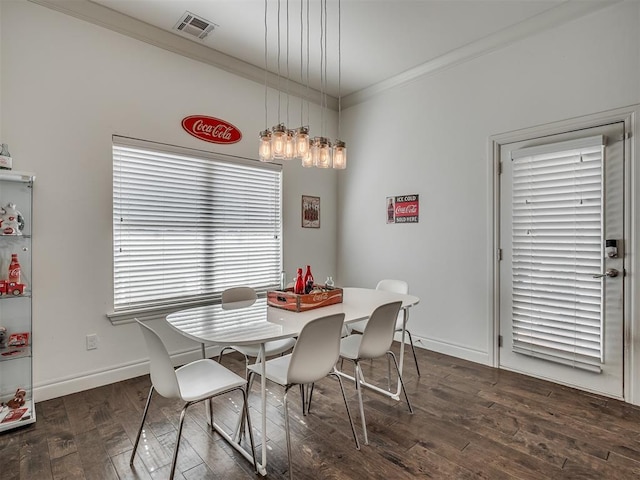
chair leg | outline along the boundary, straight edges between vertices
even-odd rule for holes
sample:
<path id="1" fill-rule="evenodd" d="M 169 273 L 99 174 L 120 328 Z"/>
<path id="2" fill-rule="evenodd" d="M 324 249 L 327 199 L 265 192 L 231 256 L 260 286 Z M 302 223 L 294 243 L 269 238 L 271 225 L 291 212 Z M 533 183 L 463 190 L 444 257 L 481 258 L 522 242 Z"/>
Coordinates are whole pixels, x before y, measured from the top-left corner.
<path id="1" fill-rule="evenodd" d="M 305 388 L 303 384 L 299 384 L 300 392 L 301 396 L 302 410 L 303 416 L 307 416 L 307 409 L 305 397 Z"/>
<path id="2" fill-rule="evenodd" d="M 219 354 L 218 359 L 218 363 L 220 363 L 221 365 L 222 357 L 223 355 L 226 350 L 231 350 L 233 349 L 229 347 L 225 347 L 223 348 L 222 348 Z M 202 344 L 203 346 L 204 348 L 204 344 Z M 204 356 L 203 357 L 204 359 Z"/>
<path id="3" fill-rule="evenodd" d="M 347 413 L 355 443 L 356 443 L 356 449 L 360 451 L 360 446 L 351 414 L 343 384 L 341 377 L 335 371 L 328 374 L 334 376 L 338 379 L 340 386 Z"/>
<path id="4" fill-rule="evenodd" d="M 134 461 L 134 458 L 139 442 L 143 428 L 144 423 L 147 415 L 151 400 L 154 390 L 154 386 L 151 386 L 145 406 L 142 419 L 138 433 L 135 441 L 130 459 L 130 465 L 133 465 Z"/>
<path id="5" fill-rule="evenodd" d="M 399 379 L 403 393 L 404 393 L 405 399 L 408 405 L 409 411 L 412 415 L 414 413 L 406 391 L 406 389 L 399 368 L 397 361 L 397 360 L 394 353 L 390 351 L 386 352 L 393 360 Z"/>
<path id="6" fill-rule="evenodd" d="M 308 390 L 307 410 L 307 414 L 309 413 L 314 389 L 315 383 L 312 383 L 309 389 Z"/>
<path id="7" fill-rule="evenodd" d="M 254 467 L 254 473 L 258 475 L 257 461 L 255 453 L 255 449 L 254 440 L 251 422 L 249 411 L 248 400 L 248 392 L 243 388 L 239 389 L 242 391 L 244 403 L 244 416 L 249 432 L 249 438 Z"/>
<path id="8" fill-rule="evenodd" d="M 355 360 L 355 377 L 356 389 L 358 396 L 360 412 L 365 445 L 369 444 L 368 440 L 368 436 L 366 426 L 366 421 L 364 411 L 362 396 L 362 387 L 360 383 L 361 369 L 359 362 Z"/>
<path id="9" fill-rule="evenodd" d="M 391 362 L 389 358 L 387 358 L 388 376 L 387 374 L 388 391 L 391 391 Z"/>
<path id="10" fill-rule="evenodd" d="M 286 386 L 283 398 L 284 409 L 285 423 L 286 439 L 288 460 L 289 472 L 289 479 L 293 480 L 292 463 L 291 454 L 290 431 L 289 421 L 288 406 L 287 396 L 290 386 Z M 265 439 L 262 440 L 265 441 Z"/>
<path id="11" fill-rule="evenodd" d="M 409 337 L 411 347 L 418 376 L 421 376 L 417 358 L 411 333 L 407 330 L 405 330 Z"/>
<path id="12" fill-rule="evenodd" d="M 253 373 L 255 372 L 249 371 L 246 389 L 247 389 L 247 396 L 251 390 L 255 375 L 257 374 Z M 240 423 L 240 425 L 238 433 L 238 443 L 240 443 L 241 439 L 244 434 L 245 424 L 245 419 L 246 418 L 242 417 Z"/>
<path id="13" fill-rule="evenodd" d="M 181 412 L 179 425 L 177 434 L 176 443 L 173 456 L 172 463 L 169 480 L 173 480 L 175 472 L 176 465 L 179 448 L 184 421 L 187 409 L 191 404 L 189 401 L 183 408 Z"/>

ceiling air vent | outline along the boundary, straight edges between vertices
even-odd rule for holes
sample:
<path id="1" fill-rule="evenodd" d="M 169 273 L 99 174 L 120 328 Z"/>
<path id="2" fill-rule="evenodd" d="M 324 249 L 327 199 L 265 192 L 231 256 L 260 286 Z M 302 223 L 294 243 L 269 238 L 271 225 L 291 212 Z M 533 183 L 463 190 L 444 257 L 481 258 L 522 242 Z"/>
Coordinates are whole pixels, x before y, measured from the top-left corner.
<path id="1" fill-rule="evenodd" d="M 174 29 L 198 38 L 199 39 L 204 39 L 217 25 L 209 21 L 190 12 L 186 11 L 174 27 Z"/>

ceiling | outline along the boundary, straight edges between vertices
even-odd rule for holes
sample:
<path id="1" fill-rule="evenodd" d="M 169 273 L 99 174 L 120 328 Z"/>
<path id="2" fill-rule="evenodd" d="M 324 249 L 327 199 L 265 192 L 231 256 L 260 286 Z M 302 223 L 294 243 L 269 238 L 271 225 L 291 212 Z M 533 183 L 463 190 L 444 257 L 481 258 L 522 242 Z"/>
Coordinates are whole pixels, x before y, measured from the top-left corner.
<path id="1" fill-rule="evenodd" d="M 528 35 L 555 23 L 569 20 L 610 2 L 591 0 L 340 0 L 340 70 L 338 66 L 338 0 L 326 0 L 326 60 L 323 77 L 320 65 L 320 0 L 267 0 L 267 69 L 275 74 L 283 89 L 287 87 L 284 79 L 288 71 L 292 82 L 307 86 L 306 72 L 307 58 L 309 66 L 309 86 L 335 97 L 352 95 L 420 69 L 462 52 L 468 57 Z M 98 5 L 141 21 L 212 50 L 260 69 L 265 68 L 265 0 L 91 0 L 92 6 Z M 202 40 L 174 29 L 186 10 L 215 24 L 216 28 Z M 309 5 L 309 52 L 307 56 L 304 35 L 301 42 L 301 4 Z M 280 6 L 280 62 L 277 61 L 278 2 Z M 31 0 L 45 4 L 53 4 L 62 0 Z M 304 7 L 302 23 L 306 31 L 306 7 Z M 287 30 L 289 34 L 288 55 L 286 36 Z M 289 12 L 287 29 L 287 2 Z"/>

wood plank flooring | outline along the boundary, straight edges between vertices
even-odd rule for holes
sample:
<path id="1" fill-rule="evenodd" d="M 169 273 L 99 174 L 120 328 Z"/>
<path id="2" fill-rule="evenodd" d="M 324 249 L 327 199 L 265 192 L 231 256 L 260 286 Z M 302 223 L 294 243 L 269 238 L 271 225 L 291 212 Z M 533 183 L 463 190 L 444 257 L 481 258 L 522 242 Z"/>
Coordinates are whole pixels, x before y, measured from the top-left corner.
<path id="1" fill-rule="evenodd" d="M 370 444 L 357 451 L 352 440 L 337 382 L 328 378 L 316 386 L 311 414 L 302 417 L 297 390 L 290 395 L 294 474 L 295 479 L 371 479 L 398 480 L 419 478 L 438 479 L 640 479 L 640 409 L 625 403 L 420 349 L 418 353 L 423 377 L 417 377 L 410 353 L 406 356 L 405 383 L 416 414 L 410 415 L 404 401 L 396 402 L 369 391 L 364 392 Z M 0 476 L 1 480 L 98 479 L 167 479 L 181 403 L 155 396 L 133 468 L 129 466 L 129 458 L 150 384 L 149 376 L 144 376 L 36 404 L 37 423 L 0 435 Z M 195 405 L 187 414 L 175 478 L 239 480 L 257 478 L 247 462 L 207 427 L 203 405 Z M 268 479 L 288 479 L 281 387 L 269 384 L 267 441 L 269 449 Z M 232 428 L 242 399 L 236 394 L 215 400 L 216 420 Z M 386 360 L 364 363 L 366 378 L 386 386 Z M 256 383 L 249 399 L 258 445 L 265 441 L 259 431 L 260 390 Z M 362 442 L 354 385 L 346 382 L 346 388 L 359 437 Z M 237 354 L 227 355 L 222 363 L 241 374 L 244 363 Z"/>

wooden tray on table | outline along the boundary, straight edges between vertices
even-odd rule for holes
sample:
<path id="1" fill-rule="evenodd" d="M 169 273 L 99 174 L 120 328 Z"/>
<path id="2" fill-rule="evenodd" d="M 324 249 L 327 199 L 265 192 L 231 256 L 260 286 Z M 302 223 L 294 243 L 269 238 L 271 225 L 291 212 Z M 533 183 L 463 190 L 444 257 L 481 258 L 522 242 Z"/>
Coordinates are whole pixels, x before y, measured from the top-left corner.
<path id="1" fill-rule="evenodd" d="M 336 287 L 327 287 L 318 285 L 314 285 L 314 291 L 308 294 L 294 294 L 292 287 L 284 290 L 267 291 L 267 302 L 269 306 L 280 308 L 291 311 L 297 312 L 301 312 L 323 307 L 343 302 L 343 289 Z"/>

